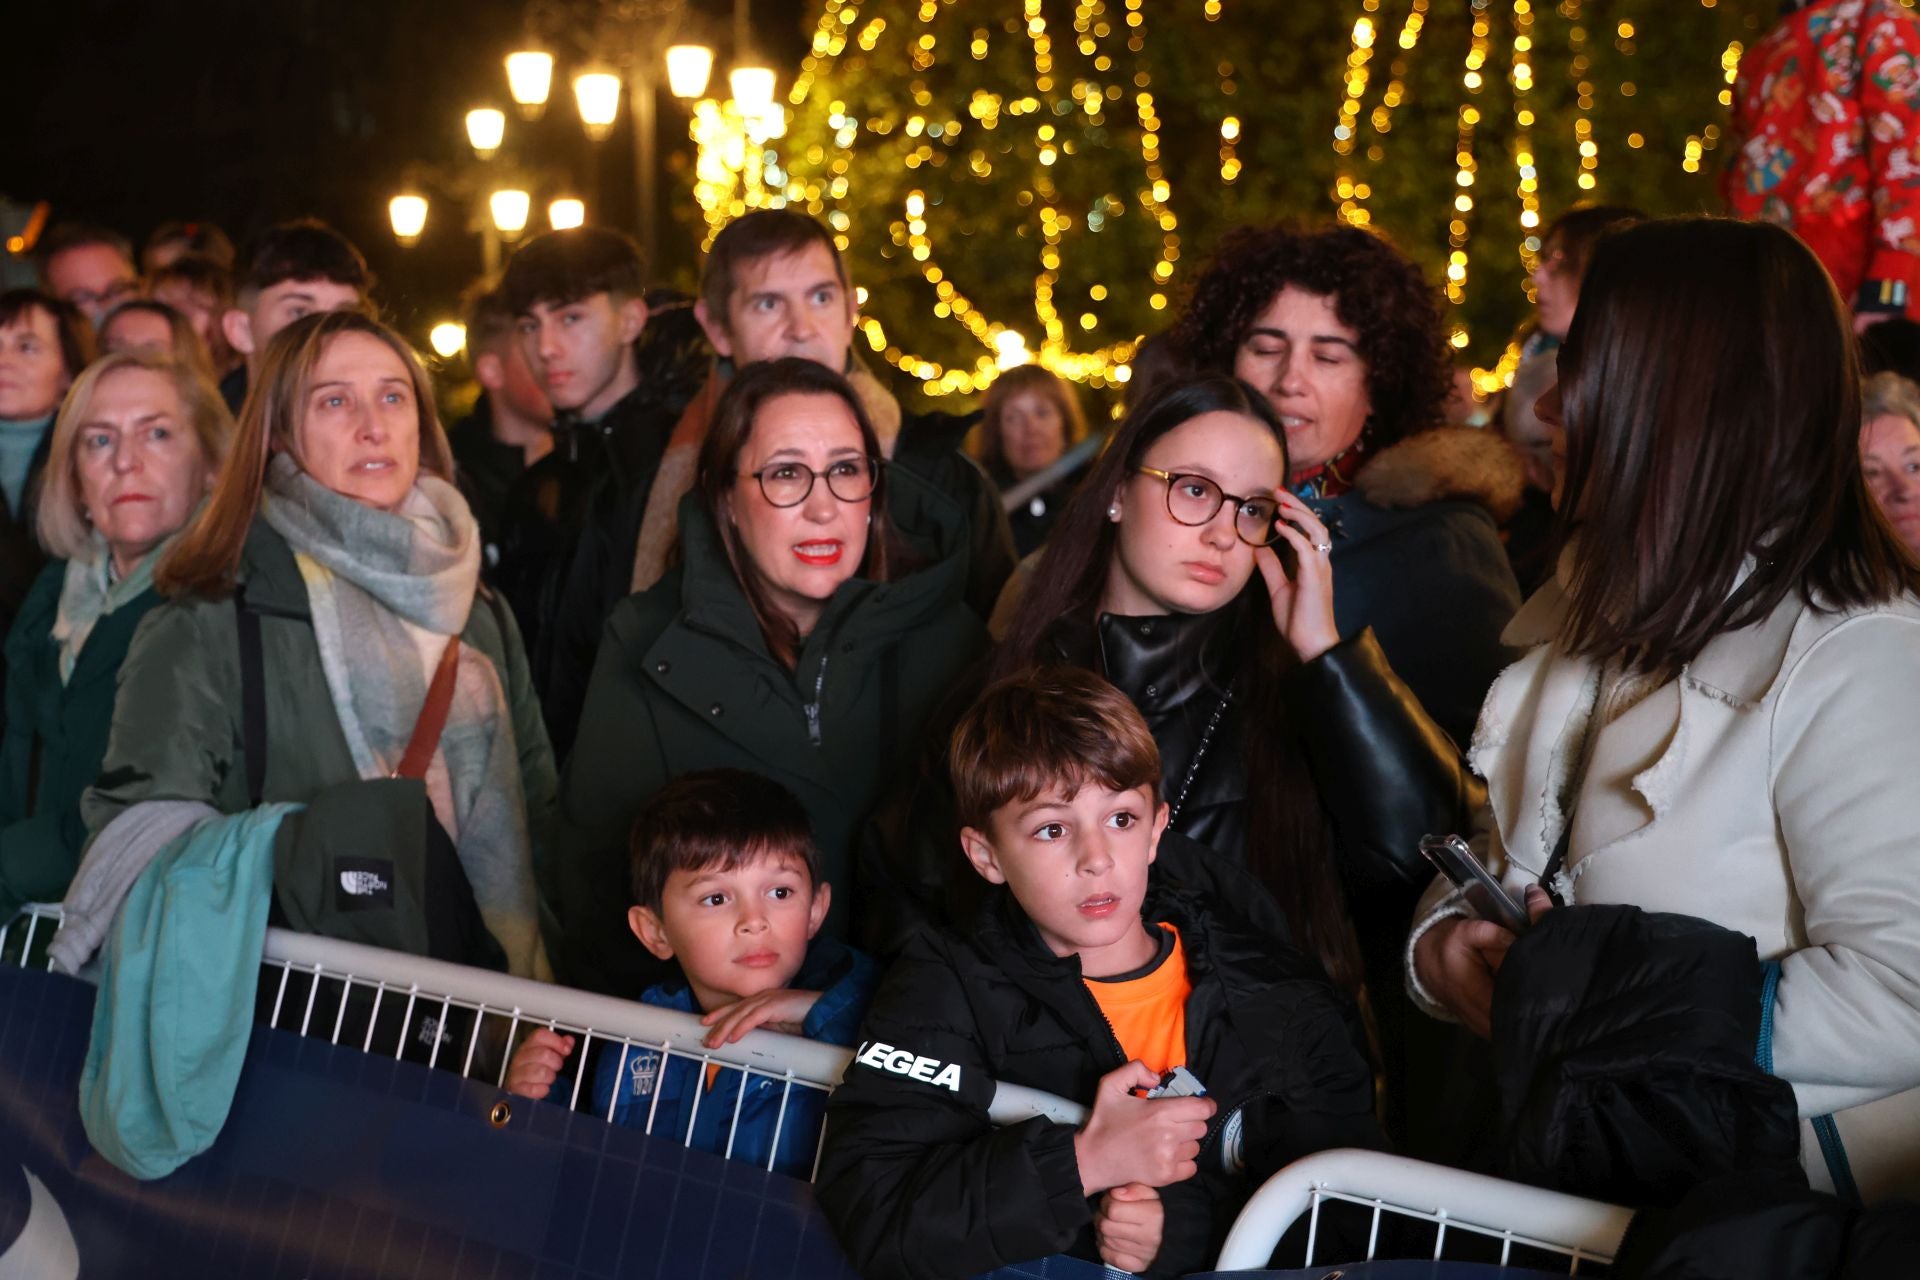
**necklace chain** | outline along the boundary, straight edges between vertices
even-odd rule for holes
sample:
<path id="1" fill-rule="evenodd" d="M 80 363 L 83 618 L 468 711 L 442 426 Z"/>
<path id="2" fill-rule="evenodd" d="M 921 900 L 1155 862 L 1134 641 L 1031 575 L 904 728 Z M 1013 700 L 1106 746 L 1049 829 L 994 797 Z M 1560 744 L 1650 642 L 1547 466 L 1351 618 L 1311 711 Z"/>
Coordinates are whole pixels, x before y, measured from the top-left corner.
<path id="1" fill-rule="evenodd" d="M 1187 769 L 1178 795 L 1169 812 L 1169 825 L 1178 818 L 1210 745 L 1219 723 L 1232 699 L 1234 691 L 1234 682 L 1229 682 L 1207 723 Z"/>

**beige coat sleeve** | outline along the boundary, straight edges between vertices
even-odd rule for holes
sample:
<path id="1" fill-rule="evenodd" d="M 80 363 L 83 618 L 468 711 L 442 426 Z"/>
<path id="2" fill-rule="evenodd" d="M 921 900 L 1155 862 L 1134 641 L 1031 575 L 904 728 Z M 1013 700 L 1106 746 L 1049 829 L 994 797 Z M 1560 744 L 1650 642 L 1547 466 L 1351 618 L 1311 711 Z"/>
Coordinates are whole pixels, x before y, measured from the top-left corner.
<path id="1" fill-rule="evenodd" d="M 1458 1021 L 1451 1012 L 1437 1002 L 1421 981 L 1414 962 L 1415 949 L 1421 937 L 1444 919 L 1469 915 L 1461 892 L 1442 876 L 1437 875 L 1416 906 L 1403 957 L 1407 991 L 1417 1007 L 1436 1019 L 1450 1022 Z M 1525 903 L 1525 886 L 1533 881 L 1514 867 L 1505 856 L 1491 808 L 1484 804 L 1474 813 L 1470 826 L 1470 845 L 1517 903 Z"/>
<path id="2" fill-rule="evenodd" d="M 1784 956 L 1774 1021 L 1774 1072 L 1793 1083 L 1803 1116 L 1837 1111 L 1920 1086 L 1920 798 L 1916 798 L 1915 771 L 1920 758 L 1920 623 L 1911 618 L 1872 613 L 1837 626 L 1797 663 L 1777 700 L 1772 735 L 1772 790 L 1777 821 L 1807 946 Z"/>

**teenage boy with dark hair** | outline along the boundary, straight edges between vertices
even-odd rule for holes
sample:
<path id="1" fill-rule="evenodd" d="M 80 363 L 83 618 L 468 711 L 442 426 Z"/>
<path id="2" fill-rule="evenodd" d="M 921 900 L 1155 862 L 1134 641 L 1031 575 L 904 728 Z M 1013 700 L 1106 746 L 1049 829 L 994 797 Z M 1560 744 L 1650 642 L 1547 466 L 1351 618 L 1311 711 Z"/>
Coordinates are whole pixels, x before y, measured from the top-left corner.
<path id="1" fill-rule="evenodd" d="M 503 508 L 496 582 L 516 611 L 557 758 L 564 758 L 571 745 L 605 615 L 625 593 L 624 565 L 675 414 L 639 376 L 634 346 L 648 320 L 641 253 L 629 237 L 607 228 L 584 227 L 546 233 L 521 248 L 509 262 L 499 291 L 517 322 L 523 354 L 554 411 L 554 449 L 518 479 Z"/>
<path id="2" fill-rule="evenodd" d="M 735 770 L 718 769 L 683 775 L 656 794 L 637 817 L 632 833 L 630 929 L 657 960 L 677 963 L 679 977 L 640 993 L 640 1002 L 702 1015 L 710 1048 L 737 1041 L 757 1026 L 836 1044 L 851 1044 L 878 974 L 872 961 L 819 932 L 829 907 L 831 887 L 819 879 L 818 855 L 805 809 L 788 790 L 767 778 Z M 786 1089 L 778 1078 L 729 1070 L 703 1072 L 693 1059 L 671 1059 L 663 1067 L 658 1053 L 642 1048 L 620 1053 L 603 1048 L 590 1093 L 594 1112 L 620 1124 L 682 1137 L 693 1124 L 690 1146 L 762 1165 L 802 1178 L 812 1171 L 824 1100 L 817 1089 Z M 514 1055 L 507 1077 L 508 1090 L 536 1099 L 547 1097 L 575 1046 L 574 1037 L 537 1029 Z"/>
<path id="3" fill-rule="evenodd" d="M 1129 1270 L 1173 1275 L 1205 1267 L 1248 1193 L 1289 1160 L 1333 1146 L 1380 1146 L 1369 1067 L 1353 1044 L 1341 1002 L 1317 967 L 1294 950 L 1246 927 L 1224 905 L 1168 888 L 1149 873 L 1169 813 L 1159 794 L 1160 760 L 1150 731 L 1128 698 L 1083 668 L 1056 667 L 1019 673 L 987 688 L 954 731 L 950 759 L 966 858 L 992 888 L 971 930 L 916 936 L 889 973 L 861 1029 L 861 1046 L 828 1107 L 830 1125 L 815 1192 L 855 1266 L 867 1276 L 963 1277 L 1066 1250 Z M 1037 1088 L 1088 1104 L 1091 1115 L 1078 1129 L 1039 1117 L 998 1131 L 987 1118 L 996 1080 Z M 1198 1080 L 1207 1097 L 1141 1097 L 1178 1066 Z"/>
<path id="4" fill-rule="evenodd" d="M 41 273 L 48 293 L 78 308 L 95 329 L 116 305 L 142 293 L 131 242 L 118 232 L 91 224 L 67 223 L 54 227 L 41 242 L 38 252 Z"/>
<path id="5" fill-rule="evenodd" d="M 317 219 L 306 218 L 271 227 L 254 245 L 246 273 L 238 280 L 233 305 L 221 318 L 221 329 L 231 349 L 246 362 L 221 381 L 220 391 L 236 415 L 245 399 L 249 376 L 275 333 L 305 315 L 338 310 L 370 311 L 369 295 L 375 279 L 360 251 L 347 238 Z"/>
<path id="6" fill-rule="evenodd" d="M 449 432 L 460 485 L 479 524 L 487 567 L 497 562 L 501 520 L 506 497 L 523 472 L 553 450 L 553 409 L 531 370 L 519 340 L 517 321 L 498 290 L 476 289 L 465 314 L 467 360 L 482 390 L 471 412 Z"/>

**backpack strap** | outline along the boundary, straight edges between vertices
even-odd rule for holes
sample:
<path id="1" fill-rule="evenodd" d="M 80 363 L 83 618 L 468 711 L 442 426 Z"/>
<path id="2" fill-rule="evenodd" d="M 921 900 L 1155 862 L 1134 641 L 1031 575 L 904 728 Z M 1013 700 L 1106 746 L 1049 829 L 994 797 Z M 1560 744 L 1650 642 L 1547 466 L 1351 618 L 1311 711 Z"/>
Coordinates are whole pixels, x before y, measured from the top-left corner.
<path id="1" fill-rule="evenodd" d="M 1833 1114 L 1814 1116 L 1809 1120 L 1838 1198 L 1856 1207 L 1863 1201 Z M 1782 968 L 1779 960 L 1769 960 L 1762 963 L 1761 1019 L 1755 1054 L 1756 1065 L 1769 1074 L 1773 1074 L 1774 1009 Z"/>
<path id="2" fill-rule="evenodd" d="M 241 685 L 242 741 L 249 807 L 258 807 L 263 801 L 266 763 L 267 729 L 263 646 L 259 613 L 246 606 L 244 586 L 236 585 L 233 597 L 236 611 Z"/>
<path id="3" fill-rule="evenodd" d="M 401 760 L 393 772 L 392 777 L 423 780 L 440 741 L 454 692 L 461 641 L 458 635 L 449 638 L 437 665 L 408 744 Z"/>

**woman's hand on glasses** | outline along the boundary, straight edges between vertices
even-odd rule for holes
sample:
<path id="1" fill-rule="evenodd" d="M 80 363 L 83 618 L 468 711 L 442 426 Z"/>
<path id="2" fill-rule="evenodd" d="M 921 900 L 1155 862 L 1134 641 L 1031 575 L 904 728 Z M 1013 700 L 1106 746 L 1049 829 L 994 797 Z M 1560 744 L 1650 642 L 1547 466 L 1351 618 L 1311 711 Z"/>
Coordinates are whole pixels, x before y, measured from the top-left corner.
<path id="1" fill-rule="evenodd" d="M 1303 501 L 1283 487 L 1273 491 L 1280 510 L 1274 526 L 1279 535 L 1294 551 L 1297 569 L 1290 580 L 1274 546 L 1255 548 L 1255 562 L 1266 583 L 1277 628 L 1303 662 L 1315 659 L 1340 641 L 1334 616 L 1332 572 L 1330 562 L 1331 536 L 1323 523 Z"/>

